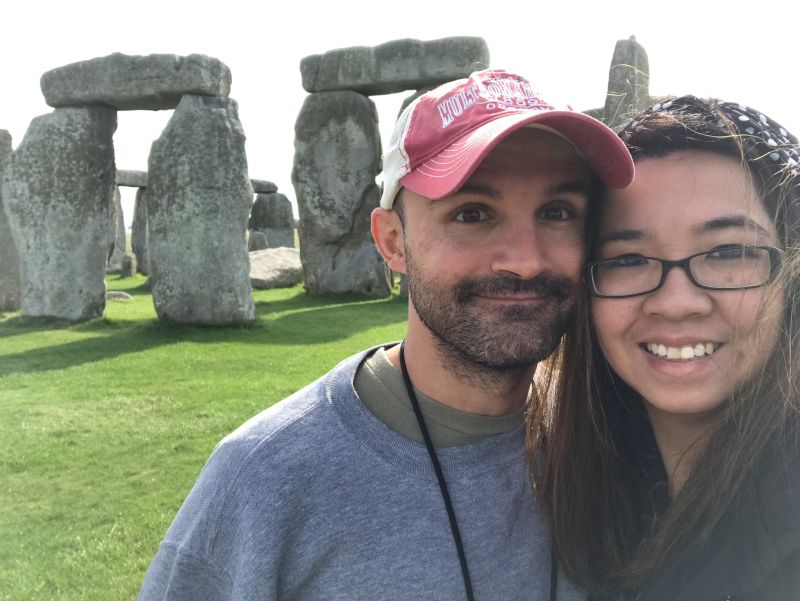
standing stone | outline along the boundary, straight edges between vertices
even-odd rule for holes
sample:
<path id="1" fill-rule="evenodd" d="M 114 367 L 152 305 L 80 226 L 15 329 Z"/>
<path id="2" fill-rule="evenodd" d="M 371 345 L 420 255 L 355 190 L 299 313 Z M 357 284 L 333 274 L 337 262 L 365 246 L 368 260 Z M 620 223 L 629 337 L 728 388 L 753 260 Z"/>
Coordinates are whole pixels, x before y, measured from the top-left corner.
<path id="1" fill-rule="evenodd" d="M 120 276 L 122 278 L 126 278 L 133 277 L 137 272 L 137 268 L 136 259 L 135 255 L 129 253 L 125 253 L 122 260 L 122 266 Z"/>
<path id="2" fill-rule="evenodd" d="M 265 233 L 259 230 L 251 231 L 248 242 L 248 251 L 251 252 L 267 249 L 269 248 L 269 245 L 267 237 Z"/>
<path id="3" fill-rule="evenodd" d="M 122 268 L 122 260 L 126 252 L 126 233 L 125 229 L 124 216 L 121 203 L 121 194 L 118 187 L 115 187 L 114 195 L 110 209 L 109 226 L 109 255 L 106 270 L 108 272 L 119 272 Z"/>
<path id="4" fill-rule="evenodd" d="M 364 96 L 353 92 L 332 92 L 308 95 L 295 124 L 295 153 L 292 177 L 300 214 L 300 250 L 306 289 L 311 294 L 355 294 L 383 299 L 391 294 L 389 271 L 376 249 L 370 235 L 370 213 L 379 203 L 380 191 L 374 180 L 381 169 L 381 148 L 375 104 Z"/>
<path id="5" fill-rule="evenodd" d="M 634 115 L 644 110 L 650 105 L 649 84 L 649 65 L 647 53 L 632 35 L 629 39 L 617 41 L 611 63 L 609 74 L 608 90 L 603 115 L 603 119 L 606 124 L 613 128 L 623 125 Z"/>
<path id="6" fill-rule="evenodd" d="M 184 96 L 159 139 L 153 143 L 149 159 L 147 198 L 147 220 L 153 300 L 159 318 L 173 322 L 216 325 L 251 320 L 255 317 L 245 236 L 248 215 L 253 196 L 248 176 L 244 133 L 239 121 L 237 102 L 226 97 Z"/>
<path id="7" fill-rule="evenodd" d="M 138 188 L 135 198 L 134 211 L 132 222 L 131 237 L 131 243 L 132 251 L 137 259 L 137 268 L 138 272 L 148 276 L 151 272 L 151 263 L 148 248 L 147 207 L 147 192 L 146 188 Z"/>
<path id="8" fill-rule="evenodd" d="M 0 312 L 15 311 L 19 310 L 20 292 L 20 283 L 19 260 L 14 241 L 4 207 L 3 195 L 0 190 Z M 0 130 L 0 186 L 12 156 L 12 137 L 6 130 Z"/>
<path id="9" fill-rule="evenodd" d="M 105 306 L 105 268 L 108 257 L 108 225 L 115 187 L 115 168 L 112 138 L 116 127 L 116 111 L 105 107 L 57 109 L 33 120 L 22 142 L 13 154 L 9 172 L 3 186 L 3 197 L 19 255 L 22 286 L 20 311 L 27 316 L 48 316 L 77 321 L 100 316 Z"/>
<path id="10" fill-rule="evenodd" d="M 269 244 L 268 248 L 289 247 L 294 247 L 294 218 L 291 203 L 283 193 L 274 193 L 258 194 L 251 210 L 251 216 L 247 227 L 253 231 L 260 231 L 264 233 Z"/>

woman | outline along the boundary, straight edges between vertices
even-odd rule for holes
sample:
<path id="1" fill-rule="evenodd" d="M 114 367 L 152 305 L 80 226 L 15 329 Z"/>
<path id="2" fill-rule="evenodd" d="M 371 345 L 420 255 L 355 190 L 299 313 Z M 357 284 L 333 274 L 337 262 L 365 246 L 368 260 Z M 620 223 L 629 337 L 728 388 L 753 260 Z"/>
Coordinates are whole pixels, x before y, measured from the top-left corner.
<path id="1" fill-rule="evenodd" d="M 637 175 L 630 189 L 610 193 L 588 220 L 590 261 L 584 274 L 588 295 L 579 301 L 578 315 L 564 339 L 562 351 L 531 406 L 529 438 L 536 469 L 535 486 L 553 525 L 555 549 L 565 573 L 597 599 L 714 601 L 724 599 L 800 599 L 800 453 L 798 419 L 800 403 L 800 175 L 796 139 L 764 115 L 740 105 L 686 96 L 656 105 L 633 120 L 621 133 L 636 162 Z"/>

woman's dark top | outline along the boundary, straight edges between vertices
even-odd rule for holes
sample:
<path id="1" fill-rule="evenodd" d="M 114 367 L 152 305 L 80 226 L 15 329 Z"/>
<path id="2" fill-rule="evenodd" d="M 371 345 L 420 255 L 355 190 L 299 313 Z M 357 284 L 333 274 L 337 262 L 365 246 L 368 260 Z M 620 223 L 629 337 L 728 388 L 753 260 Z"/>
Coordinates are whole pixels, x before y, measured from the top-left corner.
<path id="1" fill-rule="evenodd" d="M 784 445 L 780 451 L 768 451 L 746 480 L 706 542 L 687 548 L 676 548 L 663 566 L 635 599 L 644 601 L 800 601 L 800 452 L 789 452 Z"/>

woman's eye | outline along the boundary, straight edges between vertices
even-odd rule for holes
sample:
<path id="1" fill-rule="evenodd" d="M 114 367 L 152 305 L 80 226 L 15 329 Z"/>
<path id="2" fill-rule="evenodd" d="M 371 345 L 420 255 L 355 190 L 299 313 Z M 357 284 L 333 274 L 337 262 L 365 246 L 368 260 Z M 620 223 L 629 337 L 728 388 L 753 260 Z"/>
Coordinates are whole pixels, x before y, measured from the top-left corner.
<path id="1" fill-rule="evenodd" d="M 455 220 L 464 223 L 474 223 L 484 221 L 488 219 L 488 212 L 484 209 L 477 207 L 463 209 L 455 215 Z"/>
<path id="2" fill-rule="evenodd" d="M 752 256 L 757 250 L 747 246 L 741 245 L 729 245 L 717 248 L 705 254 L 709 259 L 727 260 L 734 260 Z"/>
<path id="3" fill-rule="evenodd" d="M 640 256 L 622 256 L 608 261 L 609 266 L 615 268 L 638 267 L 646 265 L 650 262 L 647 258 Z"/>

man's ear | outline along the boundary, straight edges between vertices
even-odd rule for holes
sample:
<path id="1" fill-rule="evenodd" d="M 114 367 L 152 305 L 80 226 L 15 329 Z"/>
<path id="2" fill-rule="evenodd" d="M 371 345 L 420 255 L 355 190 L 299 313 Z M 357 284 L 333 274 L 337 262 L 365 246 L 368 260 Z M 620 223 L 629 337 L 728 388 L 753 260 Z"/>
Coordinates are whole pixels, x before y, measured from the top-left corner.
<path id="1" fill-rule="evenodd" d="M 384 260 L 392 271 L 406 274 L 406 266 L 403 235 L 403 226 L 396 211 L 379 208 L 373 210 L 371 214 L 371 232 L 375 243 Z"/>

